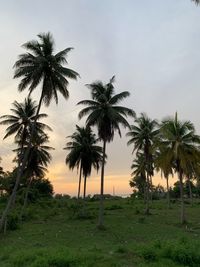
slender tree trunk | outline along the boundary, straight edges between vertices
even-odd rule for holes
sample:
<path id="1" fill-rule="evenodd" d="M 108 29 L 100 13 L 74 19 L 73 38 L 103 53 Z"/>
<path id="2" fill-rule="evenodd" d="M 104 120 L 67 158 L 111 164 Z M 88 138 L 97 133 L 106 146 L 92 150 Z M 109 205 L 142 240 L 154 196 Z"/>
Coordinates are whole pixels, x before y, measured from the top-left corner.
<path id="1" fill-rule="evenodd" d="M 100 229 L 104 227 L 103 222 L 104 205 L 104 174 L 105 160 L 106 142 L 104 139 L 103 144 L 103 158 L 102 162 L 101 177 L 101 183 L 100 194 L 99 211 L 98 228 Z"/>
<path id="2" fill-rule="evenodd" d="M 17 191 L 20 181 L 22 175 L 24 171 L 28 158 L 30 150 L 33 137 L 36 125 L 38 115 L 39 115 L 40 110 L 42 103 L 43 98 L 43 94 L 41 94 L 41 95 L 37 111 L 33 124 L 33 126 L 31 132 L 30 140 L 26 151 L 25 152 L 22 162 L 19 164 L 16 178 L 14 187 L 12 192 L 9 198 L 6 206 L 2 214 L 0 222 L 0 233 L 4 228 L 4 224 L 8 215 L 10 211 L 14 200 L 15 200 Z"/>
<path id="3" fill-rule="evenodd" d="M 85 174 L 84 179 L 84 186 L 83 199 L 85 199 L 86 195 L 86 188 L 87 176 Z"/>
<path id="4" fill-rule="evenodd" d="M 18 166 L 21 164 L 19 163 L 23 161 L 23 150 L 25 141 L 24 138 L 23 139 L 20 151 L 20 155 L 18 160 L 19 160 Z M 13 200 L 11 205 L 11 209 L 13 209 L 15 205 L 16 197 L 16 193 L 14 197 L 13 198 Z"/>
<path id="5" fill-rule="evenodd" d="M 26 208 L 28 200 L 28 196 L 30 189 L 32 180 L 31 177 L 28 183 L 28 186 L 27 186 L 25 194 L 24 201 L 20 214 L 20 220 L 22 220 L 22 217 Z"/>
<path id="6" fill-rule="evenodd" d="M 79 178 L 78 193 L 78 197 L 76 198 L 80 199 L 80 195 L 81 185 L 81 181 L 82 169 L 82 165 L 80 165 L 80 169 Z"/>
<path id="7" fill-rule="evenodd" d="M 145 214 L 148 215 L 150 214 L 149 209 L 149 176 L 147 173 L 146 178 L 146 205 Z"/>
<path id="8" fill-rule="evenodd" d="M 149 179 L 149 183 L 150 195 L 151 205 L 153 201 L 153 187 L 152 180 L 152 176 L 150 176 Z"/>
<path id="9" fill-rule="evenodd" d="M 164 178 L 166 178 L 167 188 L 167 200 L 168 210 L 170 207 L 170 199 L 169 186 L 169 179 L 168 175 Z"/>
<path id="10" fill-rule="evenodd" d="M 181 219 L 180 217 L 181 221 L 181 224 L 184 224 L 186 221 L 185 212 L 184 199 L 183 184 L 183 178 L 182 171 L 179 171 L 178 176 L 179 174 L 180 187 L 180 191 L 181 207 Z"/>
<path id="11" fill-rule="evenodd" d="M 191 182 L 189 178 L 188 179 L 189 190 L 190 202 L 192 206 L 193 204 L 193 197 L 192 193 Z"/>

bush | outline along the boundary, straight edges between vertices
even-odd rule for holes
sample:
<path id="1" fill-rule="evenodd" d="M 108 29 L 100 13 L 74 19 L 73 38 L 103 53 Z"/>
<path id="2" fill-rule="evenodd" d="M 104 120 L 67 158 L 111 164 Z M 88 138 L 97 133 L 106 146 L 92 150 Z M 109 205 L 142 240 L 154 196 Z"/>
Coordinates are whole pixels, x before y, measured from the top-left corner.
<path id="1" fill-rule="evenodd" d="M 143 249 L 141 255 L 142 253 L 143 258 L 147 261 L 149 262 L 157 260 L 157 255 L 155 249 L 151 247 L 147 247 Z"/>
<path id="2" fill-rule="evenodd" d="M 105 208 L 105 210 L 116 210 L 123 209 L 123 207 L 119 205 L 115 204 L 114 204 L 110 206 Z"/>
<path id="3" fill-rule="evenodd" d="M 9 216 L 8 214 L 7 221 L 6 229 L 9 230 L 13 231 L 19 229 L 19 220 L 20 222 L 18 214 L 11 213 Z"/>

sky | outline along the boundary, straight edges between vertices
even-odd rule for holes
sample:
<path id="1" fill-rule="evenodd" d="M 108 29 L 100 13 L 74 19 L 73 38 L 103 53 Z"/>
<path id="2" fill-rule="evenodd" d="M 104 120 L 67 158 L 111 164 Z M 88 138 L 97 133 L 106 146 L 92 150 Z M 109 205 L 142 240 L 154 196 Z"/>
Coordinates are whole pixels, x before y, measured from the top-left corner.
<path id="1" fill-rule="evenodd" d="M 48 113 L 48 118 L 44 120 L 53 130 L 50 136 L 50 145 L 56 149 L 52 153 L 53 158 L 47 176 L 53 183 L 55 192 L 76 195 L 78 178 L 77 170 L 69 171 L 65 163 L 66 153 L 63 149 L 67 140 L 66 137 L 74 132 L 76 124 L 84 126 L 84 119 L 78 121 L 78 113 L 82 107 L 75 105 L 81 100 L 90 98 L 89 91 L 85 85 L 96 80 L 107 82 L 114 74 L 116 78 L 115 87 L 117 93 L 128 90 L 132 95 L 122 103 L 128 107 L 134 109 L 138 116 L 143 111 L 150 117 L 160 120 L 167 116 L 173 116 L 177 110 L 180 119 L 192 121 L 200 134 L 200 8 L 189 0 L 122 0 L 42 0 L 29 1 L 25 0 L 0 0 L 1 5 L 0 14 L 0 115 L 9 114 L 14 101 L 22 102 L 27 95 L 27 90 L 22 93 L 18 92 L 17 88 L 19 81 L 13 79 L 13 66 L 19 54 L 25 52 L 21 46 L 25 42 L 37 38 L 37 34 L 50 31 L 54 37 L 57 52 L 67 47 L 74 47 L 68 56 L 69 67 L 75 70 L 80 74 L 81 78 L 76 81 L 70 81 L 69 88 L 70 97 L 67 101 L 60 97 L 58 105 L 52 102 L 49 107 L 42 107 L 42 112 Z M 128 194 L 132 192 L 129 183 L 131 170 L 130 166 L 133 159 L 132 147 L 127 147 L 126 131 L 124 129 L 121 140 L 116 134 L 113 142 L 107 146 L 108 161 L 105 171 L 105 193 L 112 193 L 114 188 L 116 194 Z M 12 160 L 15 154 L 11 150 L 15 148 L 12 137 L 2 141 L 6 128 L 0 125 L 0 154 L 4 170 L 12 170 L 13 166 Z M 99 193 L 100 183 L 100 173 L 93 172 L 88 179 L 87 194 Z M 165 181 L 157 174 L 153 179 L 155 184 L 160 183 L 164 185 Z M 40 94 L 39 86 L 32 95 L 33 99 L 37 101 Z M 129 119 L 130 124 L 134 123 L 133 119 Z M 175 181 L 171 179 L 171 185 Z"/>

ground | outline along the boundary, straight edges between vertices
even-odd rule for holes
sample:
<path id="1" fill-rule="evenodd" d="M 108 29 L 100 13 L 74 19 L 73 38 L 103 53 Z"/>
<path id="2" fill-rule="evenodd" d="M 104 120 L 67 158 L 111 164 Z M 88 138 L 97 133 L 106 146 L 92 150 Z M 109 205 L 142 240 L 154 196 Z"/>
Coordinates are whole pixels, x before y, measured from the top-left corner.
<path id="1" fill-rule="evenodd" d="M 7 267 L 107 267 L 147 267 L 145 266 L 157 267 L 200 266 L 200 201 L 196 200 L 193 206 L 187 202 L 186 207 L 188 223 L 182 227 L 179 223 L 180 212 L 179 201 L 172 202 L 171 209 L 167 209 L 167 204 L 165 200 L 152 202 L 151 215 L 145 216 L 143 213 L 144 207 L 142 201 L 128 199 L 114 200 L 107 200 L 105 204 L 105 230 L 98 230 L 96 226 L 98 211 L 98 201 L 87 201 L 84 207 L 77 207 L 75 200 L 62 200 L 43 200 L 28 207 L 22 224 L 19 229 L 13 231 L 9 230 L 6 235 L 1 234 L 0 251 L 0 267 Z"/>

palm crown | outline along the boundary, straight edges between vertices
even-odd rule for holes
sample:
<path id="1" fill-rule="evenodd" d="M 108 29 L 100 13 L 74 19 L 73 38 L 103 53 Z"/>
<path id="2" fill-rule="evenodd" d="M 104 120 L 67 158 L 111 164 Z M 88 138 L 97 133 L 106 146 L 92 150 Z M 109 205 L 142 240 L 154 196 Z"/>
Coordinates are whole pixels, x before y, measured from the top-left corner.
<path id="1" fill-rule="evenodd" d="M 22 145 L 30 136 L 34 120 L 36 116 L 37 105 L 35 101 L 34 101 L 30 98 L 26 98 L 24 102 L 19 104 L 16 100 L 13 104 L 13 108 L 11 110 L 13 114 L 14 115 L 4 115 L 0 117 L 1 121 L 0 120 L 0 124 L 5 125 L 9 125 L 7 129 L 6 130 L 6 134 L 4 137 L 4 139 L 12 135 L 15 135 L 15 141 L 20 142 L 21 142 Z M 38 121 L 41 119 L 47 117 L 47 115 L 43 113 L 42 113 L 37 116 L 36 129 L 36 131 L 34 132 L 42 134 L 45 129 L 50 130 L 51 130 L 51 128 L 45 124 Z"/>
<path id="2" fill-rule="evenodd" d="M 68 83 L 67 78 L 75 79 L 78 77 L 78 73 L 62 65 L 68 62 L 66 60 L 67 53 L 73 49 L 71 48 L 67 48 L 61 51 L 54 55 L 54 41 L 52 35 L 49 33 L 43 33 L 38 35 L 39 41 L 29 41 L 22 46 L 29 51 L 31 51 L 20 55 L 18 61 L 14 64 L 15 71 L 14 78 L 22 78 L 21 82 L 20 82 L 18 87 L 19 91 L 23 91 L 27 86 L 31 94 L 41 81 L 42 85 L 42 99 L 47 106 L 53 97 L 57 104 L 58 100 L 57 90 L 62 94 L 64 98 L 68 98 L 69 93 L 67 89 Z"/>
<path id="3" fill-rule="evenodd" d="M 91 128 L 89 127 L 85 127 L 87 128 L 76 126 L 76 131 L 71 137 L 70 135 L 71 141 L 67 143 L 65 149 L 70 151 L 66 158 L 66 164 L 69 165 L 69 168 L 72 169 L 75 167 L 79 168 L 81 166 L 82 171 L 84 176 L 89 176 L 91 173 L 92 166 L 93 167 L 98 170 L 100 166 L 102 159 L 102 148 L 96 144 L 97 140 L 95 134 L 93 134 Z"/>
<path id="4" fill-rule="evenodd" d="M 121 125 L 125 127 L 129 127 L 129 124 L 126 119 L 127 116 L 136 116 L 133 110 L 122 106 L 118 106 L 118 103 L 130 95 L 129 91 L 125 91 L 118 94 L 115 94 L 113 83 L 115 78 L 113 76 L 109 83 L 104 84 L 100 81 L 95 82 L 91 84 L 87 85 L 91 92 L 92 100 L 84 100 L 79 102 L 78 104 L 82 104 L 86 106 L 79 114 L 79 119 L 86 115 L 89 115 L 86 121 L 86 125 L 92 126 L 96 125 L 98 129 L 98 134 L 100 139 L 110 142 L 113 138 L 116 129 L 121 137 L 121 133 L 119 125 Z"/>

